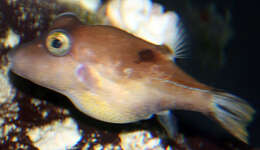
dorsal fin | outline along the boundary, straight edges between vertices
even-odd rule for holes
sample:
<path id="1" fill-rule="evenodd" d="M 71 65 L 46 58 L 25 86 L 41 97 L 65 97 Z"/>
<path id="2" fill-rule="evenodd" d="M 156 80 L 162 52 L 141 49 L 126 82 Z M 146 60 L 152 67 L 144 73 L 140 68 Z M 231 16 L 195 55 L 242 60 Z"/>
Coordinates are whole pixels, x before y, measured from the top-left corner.
<path id="1" fill-rule="evenodd" d="M 189 47 L 189 43 L 188 36 L 184 28 L 184 26 L 179 16 L 178 17 L 177 13 L 172 21 L 173 21 L 172 33 L 170 41 L 168 41 L 168 42 L 170 46 L 169 46 L 173 52 L 173 54 L 172 58 L 190 58 L 191 54 Z"/>

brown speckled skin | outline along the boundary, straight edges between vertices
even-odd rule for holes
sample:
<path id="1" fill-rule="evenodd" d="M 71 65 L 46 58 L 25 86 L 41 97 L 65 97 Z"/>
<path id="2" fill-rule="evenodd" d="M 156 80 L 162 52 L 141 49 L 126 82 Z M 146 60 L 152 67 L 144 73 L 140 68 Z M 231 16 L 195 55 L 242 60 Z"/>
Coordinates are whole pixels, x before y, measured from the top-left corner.
<path id="1" fill-rule="evenodd" d="M 210 112 L 211 95 L 207 92 L 200 91 L 212 89 L 211 88 L 198 82 L 184 72 L 172 62 L 171 57 L 172 54 L 162 47 L 144 41 L 121 30 L 107 26 L 94 26 L 82 25 L 73 15 L 64 15 L 57 19 L 49 31 L 57 29 L 61 29 L 68 33 L 71 41 L 71 47 L 69 53 L 64 56 L 58 57 L 49 53 L 45 45 L 46 34 L 34 41 L 14 50 L 10 54 L 12 65 L 12 71 L 25 78 L 45 87 L 52 89 L 65 95 L 83 112 L 90 116 L 103 121 L 115 123 L 126 123 L 138 121 L 148 118 L 152 115 L 165 110 L 172 109 L 181 109 L 197 111 L 207 114 Z M 80 73 L 76 70 L 81 65 Z M 196 88 L 200 90 L 190 89 Z"/>

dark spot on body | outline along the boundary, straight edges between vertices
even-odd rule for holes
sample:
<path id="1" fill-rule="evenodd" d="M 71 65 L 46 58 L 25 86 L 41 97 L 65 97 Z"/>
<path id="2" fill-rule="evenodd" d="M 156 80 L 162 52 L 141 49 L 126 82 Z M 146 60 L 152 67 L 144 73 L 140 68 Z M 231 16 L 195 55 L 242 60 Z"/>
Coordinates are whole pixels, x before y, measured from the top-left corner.
<path id="1" fill-rule="evenodd" d="M 153 51 L 149 49 L 145 49 L 143 50 L 138 53 L 138 58 L 139 56 L 137 63 L 146 62 L 151 62 L 155 61 L 155 55 Z"/>

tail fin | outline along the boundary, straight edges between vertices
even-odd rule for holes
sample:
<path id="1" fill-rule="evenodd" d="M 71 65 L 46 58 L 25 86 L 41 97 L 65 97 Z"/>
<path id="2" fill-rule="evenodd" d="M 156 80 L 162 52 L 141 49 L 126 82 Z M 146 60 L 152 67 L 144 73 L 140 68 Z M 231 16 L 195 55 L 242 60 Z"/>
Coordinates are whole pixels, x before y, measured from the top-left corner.
<path id="1" fill-rule="evenodd" d="M 212 110 L 214 118 L 226 129 L 233 135 L 242 141 L 246 143 L 248 143 L 248 135 L 246 127 L 252 121 L 255 111 L 248 103 L 243 100 L 242 99 L 230 94 L 221 92 L 214 92 L 213 97 Z"/>

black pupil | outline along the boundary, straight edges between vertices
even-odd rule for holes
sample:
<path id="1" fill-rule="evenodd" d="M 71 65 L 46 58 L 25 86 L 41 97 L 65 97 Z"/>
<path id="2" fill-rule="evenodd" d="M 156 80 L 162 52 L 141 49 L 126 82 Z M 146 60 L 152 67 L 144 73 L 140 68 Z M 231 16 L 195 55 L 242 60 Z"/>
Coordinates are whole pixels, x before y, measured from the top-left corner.
<path id="1" fill-rule="evenodd" d="M 60 48 L 62 45 L 61 41 L 58 39 L 54 39 L 51 44 L 52 47 L 56 48 Z"/>

